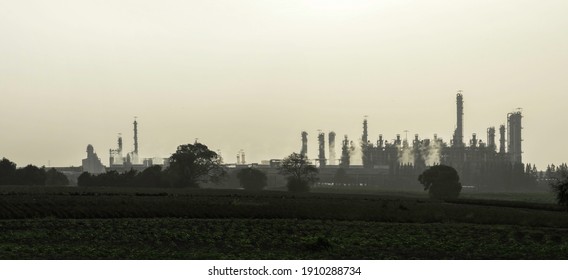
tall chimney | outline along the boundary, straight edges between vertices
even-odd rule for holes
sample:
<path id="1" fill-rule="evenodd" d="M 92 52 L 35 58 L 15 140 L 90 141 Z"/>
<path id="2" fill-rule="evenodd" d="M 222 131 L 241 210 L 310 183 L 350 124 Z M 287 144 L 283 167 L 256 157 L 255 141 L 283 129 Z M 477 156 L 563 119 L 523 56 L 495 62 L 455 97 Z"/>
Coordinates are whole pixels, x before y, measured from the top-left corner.
<path id="1" fill-rule="evenodd" d="M 508 151 L 511 157 L 511 163 L 518 164 L 522 163 L 522 150 L 521 146 L 522 142 L 521 133 L 522 127 L 521 123 L 522 115 L 521 111 L 516 111 L 508 114 L 508 140 L 507 138 L 508 146 Z"/>
<path id="2" fill-rule="evenodd" d="M 462 147 L 464 146 L 463 139 L 463 113 L 464 115 L 463 108 L 463 97 L 462 92 L 464 91 L 458 90 L 458 92 L 456 96 L 457 114 L 457 123 L 453 139 L 453 146 L 456 147 Z"/>
<path id="3" fill-rule="evenodd" d="M 301 136 L 302 134 L 302 145 L 300 154 L 306 156 L 307 156 L 307 151 L 308 137 L 308 133 L 306 131 L 302 131 Z"/>
<path id="4" fill-rule="evenodd" d="M 362 143 L 365 147 L 368 143 L 368 122 L 366 118 L 365 118 L 363 123 L 363 127 L 362 142 L 364 143 Z"/>
<path id="5" fill-rule="evenodd" d="M 134 127 L 134 154 L 138 154 L 138 131 L 137 126 L 138 124 L 135 116 Z"/>
<path id="6" fill-rule="evenodd" d="M 326 166 L 325 149 L 325 134 L 323 133 L 319 133 L 318 137 L 319 147 L 319 161 L 320 167 L 322 167 Z"/>

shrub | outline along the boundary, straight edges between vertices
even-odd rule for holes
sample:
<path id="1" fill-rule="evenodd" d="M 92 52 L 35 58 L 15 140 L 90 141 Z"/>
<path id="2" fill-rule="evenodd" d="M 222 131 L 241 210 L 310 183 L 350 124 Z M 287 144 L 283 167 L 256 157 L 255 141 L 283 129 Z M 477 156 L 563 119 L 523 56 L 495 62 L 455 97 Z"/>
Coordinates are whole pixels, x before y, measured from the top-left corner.
<path id="1" fill-rule="evenodd" d="M 458 173 L 453 167 L 444 165 L 437 165 L 426 170 L 417 178 L 423 186 L 424 184 L 424 190 L 429 191 L 430 198 L 443 200 L 456 199 L 460 194 L 462 187 Z"/>
<path id="2" fill-rule="evenodd" d="M 565 206 L 567 211 L 568 211 L 568 177 L 562 180 L 559 180 L 551 184 L 551 187 L 553 191 L 556 195 L 556 200 L 558 204 Z"/>
<path id="3" fill-rule="evenodd" d="M 247 190 L 262 190 L 267 184 L 267 176 L 263 171 L 249 167 L 244 169 L 239 170 L 236 175 L 239 180 L 241 187 Z"/>

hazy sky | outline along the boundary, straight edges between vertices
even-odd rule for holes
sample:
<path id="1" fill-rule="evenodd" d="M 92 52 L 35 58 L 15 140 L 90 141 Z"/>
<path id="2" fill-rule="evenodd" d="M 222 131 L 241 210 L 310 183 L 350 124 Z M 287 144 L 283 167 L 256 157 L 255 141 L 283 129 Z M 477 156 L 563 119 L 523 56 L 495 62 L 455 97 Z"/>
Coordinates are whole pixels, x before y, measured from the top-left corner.
<path id="1" fill-rule="evenodd" d="M 243 148 L 249 162 L 282 157 L 301 149 L 300 132 L 305 129 L 309 134 L 309 156 L 317 157 L 317 130 L 337 132 L 339 140 L 346 133 L 353 141 L 361 138 L 363 116 L 368 115 L 370 139 L 375 142 L 381 132 L 388 141 L 408 129 L 409 137 L 417 133 L 423 138 L 431 138 L 434 132 L 449 142 L 455 126 L 455 94 L 458 89 L 463 89 L 465 102 L 464 133 L 467 142 L 475 132 L 485 142 L 487 127 L 505 124 L 507 113 L 521 107 L 523 111 L 523 160 L 544 168 L 549 163 L 568 162 L 567 128 L 568 90 L 568 0 L 387 1 L 325 0 L 245 0 L 169 1 L 165 0 L 63 1 L 0 0 L 0 157 L 6 157 L 21 166 L 28 164 L 59 166 L 80 165 L 88 144 L 92 144 L 104 164 L 108 166 L 108 149 L 116 147 L 117 133 L 122 132 L 126 151 L 133 150 L 132 122 L 136 115 L 139 121 L 140 155 L 144 157 L 168 157 L 180 144 L 193 143 L 196 138 L 214 150 L 220 150 L 226 162 L 234 162 L 238 151 Z"/>

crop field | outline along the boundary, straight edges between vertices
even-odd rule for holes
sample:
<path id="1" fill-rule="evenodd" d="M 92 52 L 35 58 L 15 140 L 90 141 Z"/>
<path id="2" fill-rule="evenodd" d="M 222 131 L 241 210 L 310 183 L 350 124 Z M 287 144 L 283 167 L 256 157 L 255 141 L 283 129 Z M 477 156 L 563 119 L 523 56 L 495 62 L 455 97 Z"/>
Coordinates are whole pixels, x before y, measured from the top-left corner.
<path id="1" fill-rule="evenodd" d="M 557 205 L 545 203 L 532 203 L 525 200 L 487 200 L 469 197 L 449 203 L 431 201 L 424 196 L 402 195 L 391 193 L 369 195 L 359 194 L 330 194 L 322 193 L 294 194 L 278 191 L 249 192 L 240 190 L 224 190 L 136 189 L 56 187 L 0 187 L 0 258 L 5 259 L 568 259 L 568 213 Z"/>

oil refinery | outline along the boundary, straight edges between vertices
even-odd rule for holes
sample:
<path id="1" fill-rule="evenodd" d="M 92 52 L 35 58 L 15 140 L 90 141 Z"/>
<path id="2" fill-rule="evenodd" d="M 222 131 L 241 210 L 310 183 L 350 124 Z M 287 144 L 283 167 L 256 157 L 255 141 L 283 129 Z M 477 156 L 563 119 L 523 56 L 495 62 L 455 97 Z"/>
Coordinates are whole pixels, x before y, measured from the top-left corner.
<path id="1" fill-rule="evenodd" d="M 381 133 L 375 141 L 370 140 L 369 125 L 366 115 L 363 121 L 360 143 L 355 144 L 346 134 L 340 144 L 340 154 L 336 157 L 336 133 L 332 131 L 327 134 L 319 130 L 317 134 L 317 158 L 311 160 L 319 169 L 320 185 L 336 184 L 338 180 L 338 173 L 345 174 L 345 178 L 341 179 L 351 185 L 416 187 L 418 183 L 416 179 L 426 168 L 440 164 L 452 166 L 457 170 L 464 185 L 474 186 L 488 190 L 513 190 L 526 187 L 534 183 L 529 174 L 536 173 L 536 168 L 529 164 L 525 165 L 522 160 L 522 113 L 519 109 L 506 115 L 506 125 L 500 125 L 498 142 L 496 138 L 497 129 L 493 125 L 487 128 L 485 141 L 473 132 L 469 141 L 464 142 L 464 98 L 462 90 L 457 92 L 456 99 L 456 126 L 449 144 L 435 134 L 430 138 L 422 138 L 417 133 L 410 141 L 405 134 L 404 140 L 399 133 L 389 142 Z M 112 170 L 119 172 L 134 170 L 141 171 L 150 166 L 167 164 L 168 160 L 161 158 L 140 158 L 139 153 L 138 122 L 135 117 L 133 124 L 133 149 L 130 153 L 124 151 L 122 134 L 118 136 L 117 147 L 109 150 L 109 166 L 105 167 L 90 144 L 87 149 L 87 158 L 83 160 L 82 171 L 97 174 Z M 277 169 L 282 159 L 265 160 L 260 163 L 246 163 L 244 150 L 237 152 L 237 161 L 233 164 L 224 164 L 230 172 L 250 166 L 262 169 L 268 175 L 270 184 L 277 185 L 284 182 Z M 300 154 L 308 155 L 308 132 L 302 131 Z M 355 161 L 363 164 L 354 165 Z"/>
<path id="2" fill-rule="evenodd" d="M 475 132 L 466 144 L 464 140 L 464 112 L 463 108 L 464 100 L 463 92 L 459 90 L 456 96 L 456 124 L 451 141 L 445 142 L 435 134 L 432 138 L 422 138 L 416 133 L 411 141 L 398 135 L 389 143 L 381 133 L 375 143 L 369 139 L 368 124 L 367 118 L 363 120 L 361 141 L 360 145 L 356 145 L 345 135 L 341 147 L 341 157 L 338 163 L 335 162 L 335 132 L 329 132 L 329 161 L 325 155 L 325 133 L 318 132 L 318 158 L 313 162 L 320 167 L 321 182 L 333 181 L 334 169 L 343 168 L 357 180 L 357 184 L 382 184 L 395 178 L 402 179 L 406 176 L 411 182 L 429 166 L 441 164 L 454 167 L 460 175 L 464 184 L 485 187 L 491 187 L 523 185 L 526 180 L 526 173 L 536 172 L 531 165 L 524 165 L 522 159 L 522 113 L 519 109 L 506 115 L 506 125 L 499 126 L 499 148 L 496 143 L 496 128 L 492 126 L 487 128 L 486 141 L 481 140 Z M 306 155 L 308 144 L 308 133 L 303 130 L 302 135 L 301 153 Z M 360 155 L 362 164 L 357 166 L 352 165 L 354 155 Z M 361 152 L 354 153 L 355 149 Z"/>

